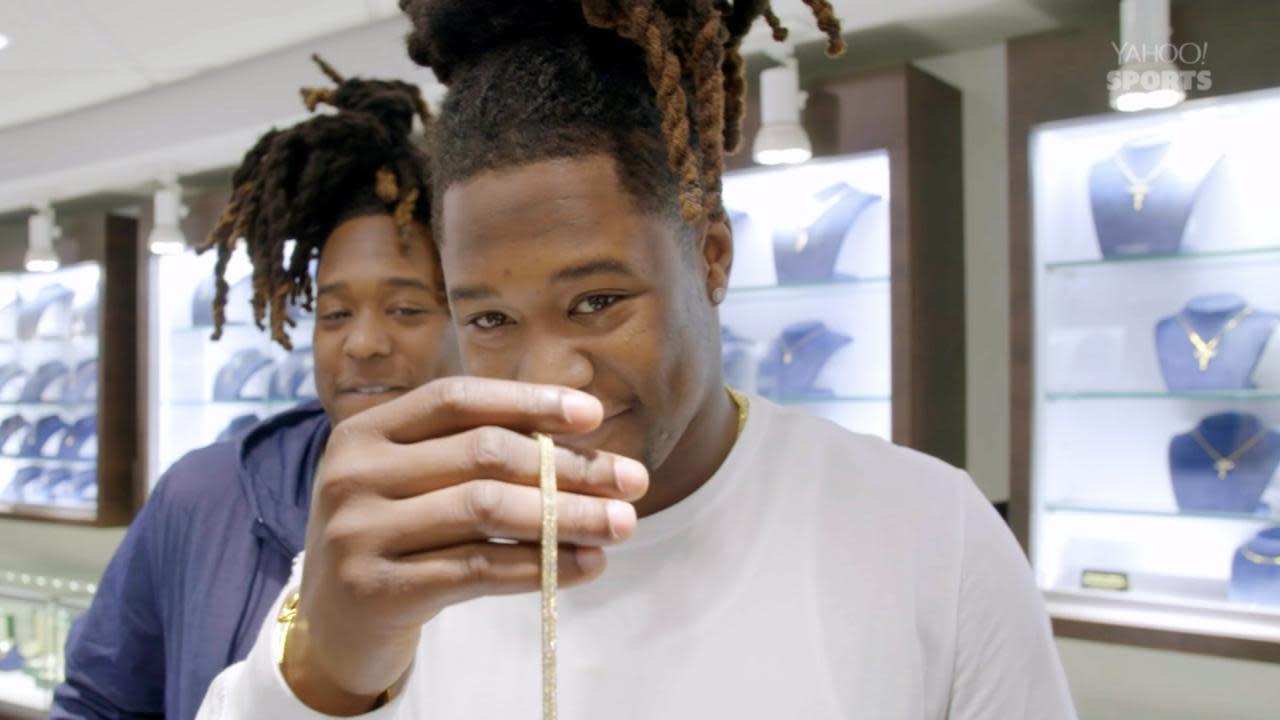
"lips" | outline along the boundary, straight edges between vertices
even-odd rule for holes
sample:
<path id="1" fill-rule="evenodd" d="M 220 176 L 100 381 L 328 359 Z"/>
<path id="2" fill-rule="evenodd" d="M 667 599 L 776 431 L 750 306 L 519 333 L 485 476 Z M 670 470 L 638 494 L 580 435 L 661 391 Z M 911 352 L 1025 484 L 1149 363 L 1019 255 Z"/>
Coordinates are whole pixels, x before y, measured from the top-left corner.
<path id="1" fill-rule="evenodd" d="M 338 390 L 340 394 L 362 397 L 374 397 L 391 393 L 403 392 L 407 390 L 407 386 L 384 383 L 370 382 L 352 382 L 340 385 Z"/>

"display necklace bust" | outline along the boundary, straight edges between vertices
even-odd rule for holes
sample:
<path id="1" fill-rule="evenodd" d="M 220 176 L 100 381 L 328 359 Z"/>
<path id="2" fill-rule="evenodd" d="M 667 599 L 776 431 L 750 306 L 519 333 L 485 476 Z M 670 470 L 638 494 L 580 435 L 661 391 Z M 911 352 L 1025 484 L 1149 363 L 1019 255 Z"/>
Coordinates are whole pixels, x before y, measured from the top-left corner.
<path id="1" fill-rule="evenodd" d="M 1270 428 L 1259 418 L 1253 415 L 1230 412 L 1206 417 L 1190 432 L 1176 436 L 1170 441 L 1169 460 L 1173 487 L 1179 509 L 1183 511 L 1254 513 L 1260 509 L 1260 500 L 1280 464 L 1280 433 Z"/>
<path id="2" fill-rule="evenodd" d="M 1254 387 L 1252 377 L 1256 366 L 1268 341 L 1280 322 L 1280 317 L 1253 307 L 1244 299 L 1234 294 L 1218 294 L 1197 297 L 1190 300 L 1178 314 L 1160 320 L 1155 329 L 1156 348 L 1166 385 L 1171 391 L 1250 389 Z"/>
<path id="3" fill-rule="evenodd" d="M 1280 527 L 1271 527 L 1261 531 L 1237 549 L 1233 559 L 1229 596 L 1235 602 L 1280 606 Z"/>
<path id="4" fill-rule="evenodd" d="M 816 379 L 832 356 L 839 350 L 853 341 L 851 337 L 832 331 L 819 321 L 808 321 L 795 324 L 785 328 L 774 343 L 760 367 L 758 390 L 762 395 L 777 398 L 813 395 L 831 396 L 835 393 L 831 389 L 813 387 Z"/>
<path id="5" fill-rule="evenodd" d="M 877 195 L 864 192 L 843 183 L 837 183 L 815 194 L 816 208 L 812 221 L 804 228 L 778 231 L 773 235 L 775 268 L 779 284 L 830 280 L 836 277 L 835 267 L 846 236 L 852 227 L 867 208 L 881 198 Z"/>
<path id="6" fill-rule="evenodd" d="M 1112 155 L 1096 163 L 1089 174 L 1090 201 L 1101 254 L 1107 258 L 1179 253 L 1183 234 L 1205 179 L 1218 159 L 1207 163 L 1192 153 L 1183 154 L 1171 143 L 1158 138 L 1147 138 L 1126 143 Z"/>

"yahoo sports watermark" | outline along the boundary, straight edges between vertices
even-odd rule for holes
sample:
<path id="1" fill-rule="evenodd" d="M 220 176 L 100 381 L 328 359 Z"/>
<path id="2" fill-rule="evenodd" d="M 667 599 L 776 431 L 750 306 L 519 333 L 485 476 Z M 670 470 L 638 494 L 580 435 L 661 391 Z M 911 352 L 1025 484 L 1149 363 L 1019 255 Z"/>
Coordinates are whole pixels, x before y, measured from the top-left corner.
<path id="1" fill-rule="evenodd" d="M 1178 87 L 1185 91 L 1205 91 L 1212 88 L 1212 73 L 1207 67 L 1208 43 L 1154 44 L 1117 43 L 1111 42 L 1112 47 L 1117 56 L 1117 64 L 1125 69 L 1112 71 L 1107 74 L 1108 89 L 1113 92 L 1150 91 Z M 1166 69 L 1171 66 L 1185 68 L 1181 70 Z"/>

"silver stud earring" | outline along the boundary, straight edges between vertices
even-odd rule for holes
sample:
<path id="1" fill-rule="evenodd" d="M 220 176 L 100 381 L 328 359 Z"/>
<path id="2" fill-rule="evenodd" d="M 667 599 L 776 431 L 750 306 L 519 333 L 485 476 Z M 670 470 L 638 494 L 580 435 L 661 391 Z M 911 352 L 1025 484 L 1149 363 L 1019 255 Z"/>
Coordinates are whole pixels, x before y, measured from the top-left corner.
<path id="1" fill-rule="evenodd" d="M 726 289 L 723 287 L 718 287 L 712 290 L 711 296 L 712 302 L 716 305 L 723 303 L 726 297 Z"/>

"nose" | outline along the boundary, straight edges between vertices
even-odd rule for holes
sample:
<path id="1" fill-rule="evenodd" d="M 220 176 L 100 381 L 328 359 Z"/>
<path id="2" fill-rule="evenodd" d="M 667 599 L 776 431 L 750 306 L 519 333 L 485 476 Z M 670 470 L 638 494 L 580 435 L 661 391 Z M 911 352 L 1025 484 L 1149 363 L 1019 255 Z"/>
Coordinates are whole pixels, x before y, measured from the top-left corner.
<path id="1" fill-rule="evenodd" d="M 346 356 L 354 360 L 366 360 L 389 355 L 391 351 L 391 338 L 384 325 L 383 319 L 374 313 L 363 312 L 356 315 L 344 342 L 343 350 Z"/>
<path id="2" fill-rule="evenodd" d="M 551 336 L 542 336 L 527 345 L 518 364 L 517 379 L 524 382 L 555 385 L 581 390 L 587 387 L 594 378 L 594 365 L 586 352 L 569 339 Z"/>

